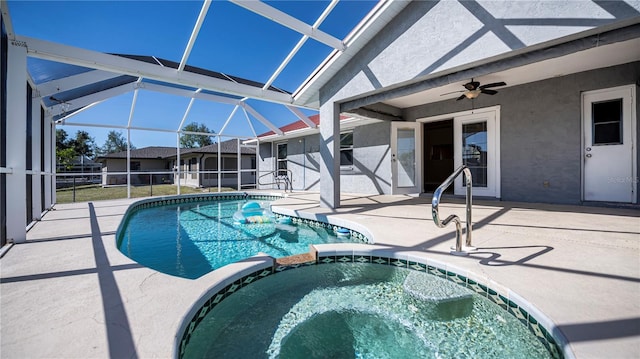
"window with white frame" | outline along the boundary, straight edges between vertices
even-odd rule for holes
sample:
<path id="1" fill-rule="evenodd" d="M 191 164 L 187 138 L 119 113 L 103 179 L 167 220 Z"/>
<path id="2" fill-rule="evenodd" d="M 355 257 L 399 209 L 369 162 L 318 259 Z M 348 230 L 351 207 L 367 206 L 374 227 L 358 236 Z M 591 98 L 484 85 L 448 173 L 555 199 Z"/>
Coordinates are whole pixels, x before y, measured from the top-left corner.
<path id="1" fill-rule="evenodd" d="M 340 166 L 353 166 L 353 131 L 348 132 L 344 132 L 340 134 Z"/>
<path id="2" fill-rule="evenodd" d="M 276 169 L 279 170 L 286 170 L 287 168 L 287 143 L 281 143 L 277 144 L 277 165 Z"/>

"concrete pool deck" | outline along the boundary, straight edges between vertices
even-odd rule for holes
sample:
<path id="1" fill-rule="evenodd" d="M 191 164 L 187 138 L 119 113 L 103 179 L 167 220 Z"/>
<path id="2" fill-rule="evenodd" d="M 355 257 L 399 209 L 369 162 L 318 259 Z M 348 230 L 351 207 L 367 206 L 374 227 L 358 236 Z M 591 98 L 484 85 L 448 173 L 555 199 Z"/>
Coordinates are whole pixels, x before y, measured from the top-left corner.
<path id="1" fill-rule="evenodd" d="M 340 209 L 332 211 L 318 207 L 317 193 L 293 193 L 273 205 L 309 217 L 338 218 L 367 228 L 377 245 L 398 252 L 409 253 L 449 263 L 518 293 L 550 318 L 568 339 L 577 358 L 637 358 L 640 353 L 640 211 L 636 209 L 552 205 L 476 200 L 473 209 L 473 244 L 480 249 L 466 257 L 455 257 L 448 253 L 455 240 L 454 227 L 437 228 L 431 219 L 430 197 L 343 195 Z M 224 267 L 195 280 L 172 277 L 139 265 L 120 253 L 115 246 L 115 232 L 128 206 L 139 199 L 56 205 L 28 233 L 26 243 L 14 245 L 0 261 L 1 358 L 167 358 L 172 356 L 175 334 L 189 308 L 211 285 L 235 269 Z M 464 219 L 464 204 L 458 199 L 447 199 L 440 207 L 441 217 L 455 212 Z"/>

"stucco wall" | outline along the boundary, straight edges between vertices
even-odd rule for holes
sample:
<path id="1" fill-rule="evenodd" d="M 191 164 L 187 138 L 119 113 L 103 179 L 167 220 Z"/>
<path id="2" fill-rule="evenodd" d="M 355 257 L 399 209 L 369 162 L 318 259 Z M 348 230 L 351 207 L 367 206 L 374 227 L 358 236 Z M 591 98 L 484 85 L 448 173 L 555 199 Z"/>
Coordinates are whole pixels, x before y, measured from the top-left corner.
<path id="1" fill-rule="evenodd" d="M 425 76 L 536 44 L 576 33 L 612 22 L 640 15 L 640 0 L 595 2 L 591 1 L 507 1 L 503 2 L 481 1 L 414 1 L 409 4 L 320 90 L 320 104 L 337 101 L 400 83 L 419 79 Z"/>
<path id="2" fill-rule="evenodd" d="M 503 89 L 495 96 L 481 96 L 472 103 L 477 108 L 487 107 L 497 105 L 501 105 L 501 155 L 501 194 L 503 200 L 516 201 L 562 203 L 581 203 L 581 169 L 582 157 L 581 138 L 582 134 L 581 111 L 581 92 L 633 84 L 640 78 L 640 62 L 628 64 L 580 73 Z M 409 108 L 403 111 L 403 116 L 411 121 L 421 118 L 471 109 L 471 101 L 459 101 L 449 100 L 441 102 Z M 543 185 L 546 180 L 550 183 L 548 187 Z"/>
<path id="3" fill-rule="evenodd" d="M 390 133 L 391 129 L 390 122 L 383 122 L 370 125 L 356 127 L 353 134 L 354 144 L 353 156 L 354 160 L 354 165 L 352 169 L 347 169 L 341 168 L 341 191 L 354 193 L 387 194 L 391 193 L 390 139 Z"/>
<path id="4" fill-rule="evenodd" d="M 390 193 L 390 155 L 389 151 L 390 129 L 390 122 L 382 122 L 376 124 L 354 127 L 353 132 L 353 152 L 354 166 L 341 166 L 341 191 L 355 193 L 373 193 L 386 194 Z M 320 156 L 319 151 L 319 134 L 286 140 L 288 156 L 288 167 L 292 172 L 292 184 L 294 190 L 300 190 L 319 191 L 320 176 L 319 169 Z M 275 159 L 271 156 L 270 143 L 262 143 L 260 149 L 260 173 L 265 173 L 275 168 Z M 262 188 L 275 188 L 272 186 L 262 186 Z"/>
<path id="5" fill-rule="evenodd" d="M 500 122 L 501 156 L 501 199 L 511 201 L 577 204 L 581 202 L 582 125 L 581 118 L 581 92 L 632 84 L 640 77 L 640 62 L 627 64 L 501 89 L 497 95 L 492 96 L 482 95 L 473 102 L 449 100 L 405 109 L 402 116 L 408 121 L 433 116 L 469 110 L 499 105 L 501 110 Z M 354 168 L 341 168 L 341 192 L 390 194 L 391 173 L 389 156 L 390 122 L 355 127 L 354 132 Z M 318 150 L 319 134 L 288 140 L 289 167 L 293 173 L 293 189 L 319 190 Z M 261 165 L 260 170 L 273 169 L 275 161 L 271 156 L 271 143 L 262 143 L 261 148 Z M 640 170 L 640 146 L 636 146 L 638 164 Z M 640 101 L 636 101 L 636 114 L 640 114 Z M 640 141 L 640 126 L 636 126 L 637 138 Z M 636 186 L 640 189 L 635 177 Z"/>
<path id="6" fill-rule="evenodd" d="M 257 163 L 258 173 L 258 183 L 268 183 L 266 177 L 260 178 L 263 174 L 264 175 L 275 168 L 275 159 L 272 155 L 272 148 L 273 144 L 269 142 L 261 142 L 258 147 Z M 270 189 L 274 187 L 270 185 L 262 185 L 258 184 L 258 189 Z"/>
<path id="7" fill-rule="evenodd" d="M 636 0 L 622 1 L 512 1 L 502 2 L 480 1 L 412 1 L 379 32 L 328 81 L 319 89 L 320 119 L 323 142 L 327 144 L 322 150 L 321 175 L 325 178 L 321 192 L 321 204 L 328 207 L 339 206 L 338 192 L 346 192 L 347 188 L 341 188 L 332 182 L 336 167 L 335 144 L 332 140 L 337 134 L 338 105 L 355 99 L 372 98 L 388 89 L 421 81 L 433 74 L 455 73 L 458 67 L 481 62 L 489 58 L 495 59 L 512 51 L 577 33 L 627 18 L 640 16 L 640 2 Z M 540 162 L 547 164 L 564 163 L 559 154 L 533 152 Z M 446 77 L 432 80 L 431 86 L 450 82 Z M 572 125 L 561 124 L 558 130 L 570 130 Z M 561 201 L 574 202 L 574 194 L 566 198 L 560 198 Z M 549 189 L 542 198 L 555 198 Z M 541 125 L 539 134 L 544 135 L 548 128 Z M 579 193 L 579 187 L 567 189 Z M 569 181 L 555 181 L 565 186 Z M 511 184 L 510 190 L 517 188 L 516 184 Z M 544 145 L 544 139 L 535 145 Z"/>
<path id="8" fill-rule="evenodd" d="M 294 190 L 304 190 L 319 191 L 319 139 L 318 135 L 312 135 L 289 140 L 287 145 L 288 155 L 288 167 L 292 172 L 292 185 Z"/>

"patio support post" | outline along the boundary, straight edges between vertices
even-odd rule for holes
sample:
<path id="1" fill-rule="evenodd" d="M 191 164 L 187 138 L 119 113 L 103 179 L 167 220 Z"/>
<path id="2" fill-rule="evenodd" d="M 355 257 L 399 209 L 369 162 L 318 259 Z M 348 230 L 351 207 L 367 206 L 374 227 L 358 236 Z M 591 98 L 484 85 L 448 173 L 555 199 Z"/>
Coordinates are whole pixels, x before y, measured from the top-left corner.
<path id="1" fill-rule="evenodd" d="M 7 239 L 16 243 L 26 242 L 26 228 L 27 224 L 26 211 L 27 206 L 26 199 L 26 121 L 31 120 L 26 118 L 27 110 L 26 88 L 27 84 L 27 52 L 26 45 L 21 42 L 9 40 L 7 52 L 6 108 L 7 120 L 6 129 L 7 133 L 6 140 L 6 148 L 9 149 L 6 154 L 6 167 L 12 171 L 6 175 L 6 195 L 7 211 L 6 215 L 7 231 Z"/>
<path id="2" fill-rule="evenodd" d="M 131 157 L 130 159 L 131 153 L 130 154 L 131 147 L 130 130 L 131 129 L 127 128 L 127 162 L 126 166 L 127 170 L 127 198 L 130 199 L 131 197 Z"/>
<path id="3" fill-rule="evenodd" d="M 44 126 L 42 130 L 44 133 L 44 166 L 43 170 L 45 173 L 45 183 L 44 194 L 45 198 L 44 203 L 45 209 L 50 209 L 54 203 L 52 193 L 52 189 L 55 190 L 55 185 L 53 173 L 55 168 L 55 132 L 51 117 L 45 113 Z"/>
<path id="4" fill-rule="evenodd" d="M 177 136 L 176 153 L 176 165 L 177 169 L 176 174 L 176 178 L 175 182 L 177 186 L 177 195 L 181 195 L 181 179 L 180 181 L 181 174 L 180 153 L 180 129 L 177 133 L 176 131 Z"/>
<path id="5" fill-rule="evenodd" d="M 320 188 L 320 207 L 335 209 L 340 206 L 340 171 L 339 160 L 340 118 L 339 105 L 331 101 L 323 104 L 320 108 Z"/>
<path id="6" fill-rule="evenodd" d="M 241 168 L 241 156 L 240 139 L 236 137 L 237 161 L 237 189 L 238 191 L 242 190 L 241 175 L 242 175 Z"/>
<path id="7" fill-rule="evenodd" d="M 43 169 L 41 165 L 41 148 L 43 144 L 42 140 L 43 130 L 41 127 L 41 110 L 40 103 L 41 99 L 34 90 L 30 105 L 31 107 L 32 118 L 28 120 L 32 121 L 32 174 L 32 188 L 30 189 L 32 193 L 32 215 L 35 220 L 41 220 L 43 210 L 42 205 L 42 190 L 41 192 L 42 183 L 41 179 L 43 175 Z"/>
<path id="8" fill-rule="evenodd" d="M 220 147 L 221 139 L 219 134 L 217 137 L 217 187 L 217 191 L 221 193 L 221 186 L 222 176 L 221 172 L 222 170 L 221 149 Z"/>

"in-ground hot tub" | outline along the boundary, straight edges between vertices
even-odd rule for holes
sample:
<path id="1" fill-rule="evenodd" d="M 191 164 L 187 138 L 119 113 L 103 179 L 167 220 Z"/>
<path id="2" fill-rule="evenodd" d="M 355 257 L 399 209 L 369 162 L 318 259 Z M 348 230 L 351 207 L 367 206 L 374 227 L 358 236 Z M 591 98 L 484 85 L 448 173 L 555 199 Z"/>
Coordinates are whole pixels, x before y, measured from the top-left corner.
<path id="1" fill-rule="evenodd" d="M 178 336 L 176 355 L 181 358 L 226 356 L 235 357 L 324 358 L 328 357 L 363 358 L 429 357 L 436 358 L 559 358 L 565 355 L 561 349 L 564 338 L 555 338 L 539 320 L 550 323 L 543 315 L 508 294 L 503 295 L 484 285 L 460 275 L 443 265 L 428 264 L 425 260 L 405 260 L 367 254 L 325 255 L 320 252 L 316 261 L 310 265 L 272 268 L 268 266 L 226 281 L 226 285 L 215 287 L 191 313 Z"/>

